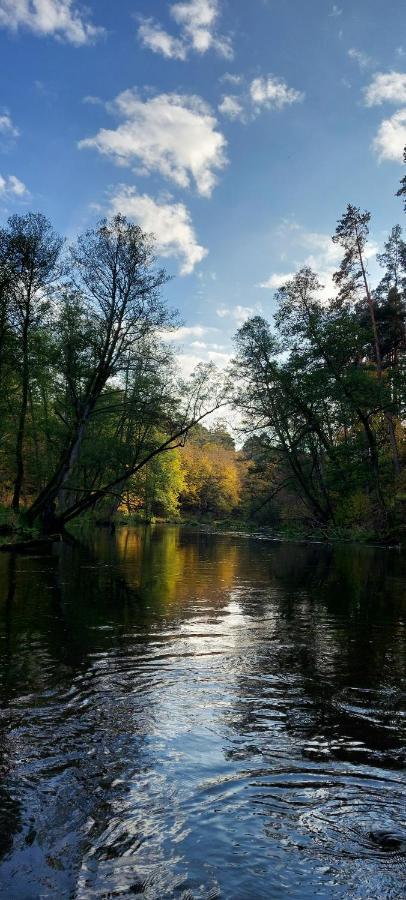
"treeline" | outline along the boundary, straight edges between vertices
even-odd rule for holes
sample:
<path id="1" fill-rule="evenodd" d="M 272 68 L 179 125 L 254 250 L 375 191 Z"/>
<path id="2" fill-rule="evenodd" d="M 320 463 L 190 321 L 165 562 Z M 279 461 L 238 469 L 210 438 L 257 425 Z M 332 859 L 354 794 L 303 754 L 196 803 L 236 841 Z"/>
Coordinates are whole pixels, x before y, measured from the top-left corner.
<path id="1" fill-rule="evenodd" d="M 76 517 L 89 512 L 101 522 L 122 515 L 144 518 L 244 519 L 279 527 L 291 523 L 313 529 L 366 534 L 389 533 L 405 524 L 406 484 L 406 248 L 400 225 L 395 225 L 377 258 L 383 274 L 372 287 L 367 269 L 370 214 L 349 204 L 332 238 L 342 252 L 342 261 L 334 276 L 335 292 L 328 300 L 316 274 L 306 267 L 277 291 L 277 311 L 271 324 L 258 315 L 247 321 L 237 333 L 235 359 L 222 379 L 213 367 L 199 366 L 188 382 L 180 377 L 167 334 L 179 321 L 161 297 L 168 276 L 155 263 L 153 238 L 121 216 L 99 223 L 68 248 L 42 214 L 13 215 L 0 231 L 0 499 L 4 529 L 23 525 L 47 532 L 62 532 Z M 226 402 L 235 406 L 239 423 L 237 449 L 223 422 L 209 429 L 201 423 Z M 406 199 L 406 175 L 397 194 Z"/>
<path id="2" fill-rule="evenodd" d="M 283 504 L 292 508 L 293 496 L 286 490 L 278 496 L 277 503 L 270 502 L 270 490 L 274 473 L 274 465 L 269 462 L 267 449 L 264 455 L 262 440 L 249 440 L 238 450 L 225 422 L 219 421 L 211 428 L 198 425 L 191 429 L 185 445 L 151 461 L 138 474 L 128 481 L 127 487 L 119 513 L 131 517 L 136 521 L 150 521 L 156 519 L 192 522 L 254 522 L 265 525 L 283 525 Z"/>

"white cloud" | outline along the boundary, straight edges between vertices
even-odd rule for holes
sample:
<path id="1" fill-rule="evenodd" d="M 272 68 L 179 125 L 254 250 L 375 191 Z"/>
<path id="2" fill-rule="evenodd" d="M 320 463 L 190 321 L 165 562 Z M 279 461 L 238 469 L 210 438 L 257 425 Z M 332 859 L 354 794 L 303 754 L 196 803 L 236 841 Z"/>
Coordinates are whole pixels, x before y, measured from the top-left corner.
<path id="1" fill-rule="evenodd" d="M 239 324 L 241 324 L 255 314 L 260 312 L 260 307 L 244 307 L 240 305 L 237 305 L 233 307 L 221 307 L 216 310 L 217 316 L 222 319 L 230 318 Z"/>
<path id="2" fill-rule="evenodd" d="M 373 147 L 380 160 L 402 161 L 404 147 L 406 143 L 406 73 L 393 71 L 388 73 L 376 73 L 371 82 L 364 90 L 365 105 L 369 107 L 380 105 L 384 103 L 403 104 L 405 105 L 389 118 L 382 121 L 377 134 L 373 142 Z"/>
<path id="3" fill-rule="evenodd" d="M 168 342 L 182 342 L 186 341 L 190 338 L 202 338 L 206 336 L 210 333 L 217 332 L 216 328 L 199 324 L 192 326 L 182 326 L 172 330 L 166 330 L 161 332 L 161 339 Z M 212 346 L 198 340 L 194 340 L 190 345 L 196 348 L 205 349 L 209 346 Z"/>
<path id="4" fill-rule="evenodd" d="M 366 106 L 380 105 L 385 102 L 397 104 L 401 105 L 406 103 L 406 73 L 392 71 L 389 73 L 377 73 L 373 78 L 371 83 L 364 91 Z"/>
<path id="5" fill-rule="evenodd" d="M 231 353 L 221 352 L 214 350 L 208 350 L 207 353 L 208 361 L 213 363 L 221 368 L 223 368 L 227 366 L 231 360 Z"/>
<path id="6" fill-rule="evenodd" d="M 14 175 L 4 177 L 0 174 L 0 197 L 14 196 L 19 198 L 28 196 L 29 192 L 23 182 Z"/>
<path id="7" fill-rule="evenodd" d="M 127 90 L 118 96 L 112 107 L 125 119 L 116 129 L 102 129 L 93 137 L 83 140 L 79 144 L 79 148 L 96 148 L 100 153 L 108 156 L 119 165 L 130 165 L 138 160 L 143 165 L 143 174 L 158 171 L 181 187 L 189 187 L 192 178 L 200 195 L 209 197 L 217 181 L 216 171 L 223 168 L 226 163 L 225 150 L 226 142 L 224 137 L 217 129 L 217 122 L 209 107 L 199 97 L 174 94 L 161 94 L 143 102 L 135 90 Z"/>
<path id="8" fill-rule="evenodd" d="M 230 73 L 226 73 L 219 79 L 223 82 L 230 83 L 228 84 L 236 85 L 240 84 L 243 80 L 242 76 L 237 74 Z"/>
<path id="9" fill-rule="evenodd" d="M 0 27 L 6 27 L 16 32 L 19 28 L 25 28 L 40 36 L 54 36 L 79 46 L 93 41 L 103 33 L 104 29 L 92 25 L 87 19 L 85 14 L 81 14 L 72 0 L 0 0 Z"/>
<path id="10" fill-rule="evenodd" d="M 337 244 L 333 242 L 331 236 L 327 234 L 316 232 L 310 232 L 300 229 L 299 232 L 300 236 L 299 240 L 303 248 L 311 251 L 311 255 L 304 260 L 304 264 L 312 266 L 314 264 L 320 268 L 324 268 L 336 264 L 341 260 L 342 254 L 342 248 Z"/>
<path id="11" fill-rule="evenodd" d="M 293 278 L 295 273 L 290 272 L 288 273 L 275 273 L 270 276 L 267 280 L 258 284 L 258 287 L 264 289 L 277 290 L 285 284 L 285 283 Z"/>
<path id="12" fill-rule="evenodd" d="M 180 275 L 186 275 L 192 273 L 196 265 L 204 259 L 208 252 L 205 248 L 198 244 L 189 211 L 183 203 L 157 202 L 147 194 L 139 195 L 135 188 L 122 185 L 118 188 L 111 201 L 111 208 L 113 213 L 121 213 L 136 221 L 147 232 L 154 233 L 157 243 L 157 250 L 162 257 L 169 258 L 175 257 L 181 259 Z"/>
<path id="13" fill-rule="evenodd" d="M 7 114 L 0 115 L 0 134 L 10 137 L 14 138 L 18 137 L 20 133 L 18 128 L 14 125 L 9 114 L 5 113 Z"/>
<path id="14" fill-rule="evenodd" d="M 140 40 L 143 45 L 154 52 L 162 55 L 167 58 L 185 60 L 187 55 L 187 49 L 183 41 L 172 36 L 151 19 L 147 19 L 142 21 L 138 30 L 138 35 Z"/>
<path id="15" fill-rule="evenodd" d="M 224 352 L 226 348 L 224 344 L 213 343 L 207 344 L 207 342 L 197 340 L 193 342 L 189 345 L 195 349 L 200 349 L 207 350 L 215 352 Z M 217 329 L 209 329 L 212 331 L 217 331 Z"/>
<path id="16" fill-rule="evenodd" d="M 317 273 L 319 281 L 322 287 L 320 294 L 321 298 L 326 302 L 337 294 L 337 288 L 333 280 L 333 275 L 334 269 L 332 268 L 325 270 L 321 269 L 318 263 L 320 262 L 315 256 L 309 256 L 298 266 L 298 270 L 303 265 L 307 265 Z M 295 277 L 296 272 L 288 272 L 274 274 L 266 281 L 258 285 L 259 287 L 276 291 L 278 290 Z"/>
<path id="17" fill-rule="evenodd" d="M 220 113 L 234 120 L 238 119 L 246 124 L 254 119 L 264 109 L 275 109 L 280 110 L 289 105 L 303 101 L 305 94 L 293 88 L 289 87 L 283 79 L 272 75 L 256 77 L 248 86 L 243 77 L 238 75 L 234 76 L 227 73 L 221 80 L 228 81 L 232 84 L 241 85 L 241 94 L 224 94 L 218 109 Z"/>
<path id="18" fill-rule="evenodd" d="M 229 118 L 233 120 L 243 118 L 244 110 L 239 98 L 233 95 L 225 95 L 222 100 L 218 107 L 219 112 Z"/>
<path id="19" fill-rule="evenodd" d="M 257 285 L 258 287 L 271 290 L 277 290 L 294 277 L 295 273 L 304 266 L 309 266 L 317 275 L 322 288 L 320 295 L 324 302 L 336 296 L 337 288 L 333 280 L 333 274 L 337 270 L 343 254 L 342 248 L 333 242 L 330 235 L 318 232 L 307 231 L 295 222 L 283 220 L 275 232 L 275 239 L 281 242 L 282 247 L 289 245 L 290 271 L 274 273 L 266 280 Z M 374 240 L 370 240 L 365 251 L 365 259 L 373 260 L 378 250 L 378 246 Z"/>
<path id="20" fill-rule="evenodd" d="M 394 113 L 393 117 L 383 120 L 377 134 L 373 142 L 374 149 L 380 160 L 385 160 L 402 161 L 404 148 L 406 144 L 406 107 Z"/>
<path id="21" fill-rule="evenodd" d="M 352 60 L 356 62 L 361 70 L 368 68 L 373 62 L 372 58 L 368 56 L 365 52 L 360 50 L 357 48 L 350 48 L 348 51 L 348 55 Z"/>
<path id="22" fill-rule="evenodd" d="M 336 5 L 333 5 L 331 11 L 329 15 L 334 18 L 338 17 L 342 15 L 343 10 Z"/>
<path id="23" fill-rule="evenodd" d="M 228 37 L 220 36 L 216 33 L 216 26 L 220 13 L 219 0 L 187 0 L 187 2 L 177 2 L 170 5 L 169 10 L 170 14 L 180 29 L 180 37 L 174 37 L 164 30 L 160 24 L 151 19 L 142 20 L 138 32 L 138 37 L 144 46 L 168 58 L 173 58 L 185 60 L 192 50 L 203 55 L 210 50 L 214 50 L 222 56 L 229 59 L 233 56 L 231 42 Z"/>
<path id="24" fill-rule="evenodd" d="M 257 107 L 264 106 L 271 108 L 281 109 L 285 106 L 297 102 L 301 102 L 304 98 L 304 93 L 288 87 L 284 80 L 273 76 L 259 77 L 253 80 L 250 87 L 250 92 L 252 101 Z"/>

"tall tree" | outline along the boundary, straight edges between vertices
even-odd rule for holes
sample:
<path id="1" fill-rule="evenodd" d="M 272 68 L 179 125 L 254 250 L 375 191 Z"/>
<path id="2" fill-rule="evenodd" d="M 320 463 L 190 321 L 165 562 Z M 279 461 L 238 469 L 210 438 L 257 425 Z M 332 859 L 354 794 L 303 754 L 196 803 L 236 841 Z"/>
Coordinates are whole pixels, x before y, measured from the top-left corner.
<path id="1" fill-rule="evenodd" d="M 378 379 L 382 380 L 382 360 L 376 316 L 376 306 L 374 298 L 369 286 L 366 264 L 366 249 L 369 232 L 370 212 L 362 212 L 358 207 L 348 204 L 346 211 L 338 222 L 333 242 L 338 244 L 344 249 L 344 255 L 339 269 L 334 275 L 334 279 L 339 289 L 338 302 L 352 301 L 354 303 L 365 298 L 368 305 Z M 395 472 L 399 474 L 400 466 L 395 427 L 391 409 L 385 409 L 385 415 Z"/>
<path id="2" fill-rule="evenodd" d="M 397 192 L 397 196 L 405 197 L 404 198 L 404 207 L 406 212 L 406 176 L 405 174 L 401 180 L 399 189 Z M 403 160 L 406 166 L 406 147 L 405 145 L 403 156 Z"/>
<path id="3" fill-rule="evenodd" d="M 160 297 L 159 290 L 167 279 L 165 272 L 155 267 L 152 238 L 135 225 L 119 215 L 109 222 L 104 219 L 97 228 L 86 232 L 71 249 L 69 263 L 70 277 L 90 340 L 88 366 L 79 380 L 75 382 L 69 367 L 72 363 L 72 351 L 67 363 L 66 377 L 71 399 L 71 406 L 64 444 L 58 462 L 48 482 L 30 507 L 28 514 L 31 521 L 44 514 L 48 519 L 52 519 L 54 506 L 59 500 L 63 505 L 65 489 L 73 469 L 79 458 L 82 444 L 97 404 L 109 380 L 122 374 L 125 367 L 128 351 L 141 351 L 147 336 L 170 324 L 171 318 Z"/>
<path id="4" fill-rule="evenodd" d="M 28 213 L 24 216 L 13 215 L 8 221 L 6 229 L 2 229 L 0 240 L 0 268 L 9 272 L 6 290 L 9 295 L 10 313 L 18 341 L 21 390 L 17 425 L 15 449 L 15 476 L 12 506 L 15 511 L 19 509 L 24 476 L 24 441 L 29 398 L 32 357 L 31 354 L 33 333 L 42 325 L 49 307 L 50 292 L 60 274 L 59 262 L 63 241 L 54 231 L 48 220 L 41 214 Z"/>

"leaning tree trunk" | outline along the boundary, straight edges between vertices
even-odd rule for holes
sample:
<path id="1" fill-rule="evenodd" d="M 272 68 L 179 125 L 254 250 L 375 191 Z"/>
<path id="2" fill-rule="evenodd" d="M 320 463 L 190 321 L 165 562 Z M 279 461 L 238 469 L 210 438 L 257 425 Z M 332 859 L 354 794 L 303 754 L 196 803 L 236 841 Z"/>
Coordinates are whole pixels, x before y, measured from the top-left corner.
<path id="1" fill-rule="evenodd" d="M 27 513 L 28 519 L 32 523 L 39 518 L 43 518 L 43 523 L 46 530 L 56 527 L 58 520 L 56 505 L 59 500 L 63 509 L 67 495 L 66 486 L 73 468 L 79 457 L 82 443 L 86 429 L 94 404 L 89 401 L 83 411 L 81 417 L 77 420 L 69 441 L 62 454 L 53 476 L 31 506 Z"/>

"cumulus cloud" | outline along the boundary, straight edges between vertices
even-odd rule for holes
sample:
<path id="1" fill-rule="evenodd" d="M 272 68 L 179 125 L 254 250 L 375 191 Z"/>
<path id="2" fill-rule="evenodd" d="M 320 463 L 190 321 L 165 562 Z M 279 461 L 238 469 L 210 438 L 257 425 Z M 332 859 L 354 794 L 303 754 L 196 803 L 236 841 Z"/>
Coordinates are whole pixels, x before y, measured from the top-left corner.
<path id="1" fill-rule="evenodd" d="M 9 137 L 14 138 L 18 137 L 20 133 L 18 128 L 13 123 L 9 114 L 5 113 L 6 114 L 0 115 L 0 134 Z"/>
<path id="2" fill-rule="evenodd" d="M 401 105 L 406 103 L 406 73 L 392 71 L 388 73 L 377 73 L 373 78 L 370 85 L 365 88 L 364 93 L 366 106 L 371 107 L 371 106 L 380 105 L 385 102 L 397 104 Z"/>
<path id="3" fill-rule="evenodd" d="M 240 93 L 224 94 L 218 109 L 221 114 L 233 120 L 238 119 L 246 124 L 250 122 L 264 110 L 280 110 L 287 106 L 303 101 L 305 93 L 288 86 L 283 79 L 273 75 L 259 76 L 248 84 L 242 76 L 226 74 L 222 79 L 236 86 L 241 85 Z"/>
<path id="4" fill-rule="evenodd" d="M 403 104 L 403 108 L 394 113 L 391 117 L 382 121 L 372 145 L 380 160 L 402 161 L 404 147 L 406 143 L 406 73 L 402 72 L 392 71 L 388 73 L 376 73 L 371 82 L 364 90 L 364 104 L 369 107 L 382 105 L 384 103 Z"/>
<path id="5" fill-rule="evenodd" d="M 5 27 L 17 32 L 20 28 L 26 28 L 38 36 L 54 36 L 78 46 L 92 42 L 103 33 L 104 29 L 95 26 L 89 22 L 84 12 L 81 13 L 72 0 L 0 0 L 0 27 Z"/>
<path id="6" fill-rule="evenodd" d="M 0 197 L 19 197 L 17 198 L 27 197 L 29 193 L 24 183 L 14 175 L 11 175 L 3 177 L 0 173 Z"/>
<path id="7" fill-rule="evenodd" d="M 142 44 L 154 52 L 159 53 L 168 58 L 185 60 L 190 52 L 194 51 L 202 55 L 210 50 L 214 50 L 225 58 L 232 58 L 233 54 L 230 38 L 216 34 L 216 26 L 220 13 L 219 0 L 187 0 L 187 2 L 177 2 L 170 5 L 169 10 L 170 15 L 179 27 L 179 36 L 175 37 L 166 31 L 161 25 L 150 18 L 142 20 L 138 31 L 138 36 Z"/>
<path id="8" fill-rule="evenodd" d="M 383 121 L 373 142 L 373 147 L 380 160 L 402 161 L 404 148 L 406 144 L 406 107 L 394 113 L 393 116 Z"/>
<path id="9" fill-rule="evenodd" d="M 113 213 L 121 213 L 136 221 L 146 232 L 151 232 L 156 236 L 158 254 L 166 258 L 181 258 L 180 275 L 187 275 L 192 273 L 196 265 L 204 259 L 208 251 L 198 243 L 189 211 L 183 203 L 158 202 L 146 194 L 139 194 L 135 188 L 122 185 L 118 188 L 111 200 L 111 209 Z"/>
<path id="10" fill-rule="evenodd" d="M 301 102 L 304 98 L 304 93 L 289 87 L 284 80 L 270 75 L 266 77 L 259 77 L 253 80 L 250 87 L 250 92 L 251 98 L 256 107 L 266 106 L 268 108 L 282 109 L 285 105 L 290 105 L 297 102 Z"/>
<path id="11" fill-rule="evenodd" d="M 127 90 L 117 97 L 113 109 L 125 120 L 116 129 L 102 129 L 93 137 L 80 141 L 79 148 L 94 148 L 120 165 L 130 165 L 137 161 L 142 163 L 144 175 L 156 170 L 183 188 L 189 187 L 192 179 L 199 194 L 209 197 L 217 181 L 217 171 L 226 165 L 225 149 L 226 143 L 224 136 L 217 130 L 217 122 L 209 107 L 199 97 L 174 94 L 162 94 L 143 101 L 135 90 Z"/>
<path id="12" fill-rule="evenodd" d="M 242 104 L 237 96 L 231 95 L 225 95 L 222 100 L 218 107 L 219 112 L 229 118 L 233 120 L 242 118 L 244 114 L 244 109 Z"/>

